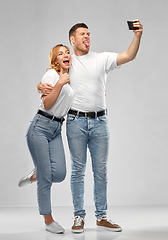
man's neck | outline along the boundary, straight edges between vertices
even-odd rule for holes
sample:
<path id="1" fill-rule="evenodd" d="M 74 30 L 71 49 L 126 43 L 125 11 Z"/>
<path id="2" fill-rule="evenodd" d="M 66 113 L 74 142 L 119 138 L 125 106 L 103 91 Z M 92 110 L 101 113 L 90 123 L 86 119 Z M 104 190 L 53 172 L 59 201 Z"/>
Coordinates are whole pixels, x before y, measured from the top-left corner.
<path id="1" fill-rule="evenodd" d="M 89 52 L 85 52 L 78 50 L 74 49 L 74 54 L 77 56 L 83 56 L 88 54 L 90 52 L 88 51 Z"/>

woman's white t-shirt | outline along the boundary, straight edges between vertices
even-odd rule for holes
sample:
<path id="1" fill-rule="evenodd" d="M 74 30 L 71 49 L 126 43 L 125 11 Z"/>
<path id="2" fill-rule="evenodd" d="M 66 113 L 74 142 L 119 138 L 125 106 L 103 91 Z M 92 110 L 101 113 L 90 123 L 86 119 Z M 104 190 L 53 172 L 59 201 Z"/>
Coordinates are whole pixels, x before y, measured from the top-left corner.
<path id="1" fill-rule="evenodd" d="M 70 85 L 69 84 L 65 84 L 62 88 L 60 93 L 54 105 L 48 110 L 45 109 L 42 100 L 39 108 L 39 109 L 57 117 L 57 118 L 61 118 L 65 116 L 68 112 L 69 108 L 70 109 L 72 101 L 73 101 L 74 93 Z M 58 74 L 54 69 L 49 69 L 44 75 L 42 79 L 41 83 L 48 83 L 52 85 L 53 86 L 56 84 L 59 79 L 59 75 Z"/>

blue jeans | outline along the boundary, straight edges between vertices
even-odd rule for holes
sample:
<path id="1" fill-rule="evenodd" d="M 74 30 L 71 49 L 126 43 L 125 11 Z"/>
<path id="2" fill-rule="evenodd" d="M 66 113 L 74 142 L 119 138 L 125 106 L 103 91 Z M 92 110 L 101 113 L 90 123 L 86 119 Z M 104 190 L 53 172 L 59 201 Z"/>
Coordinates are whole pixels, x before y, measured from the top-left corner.
<path id="1" fill-rule="evenodd" d="M 61 134 L 62 124 L 61 122 L 54 121 L 47 118 L 43 116 L 36 114 L 33 119 L 30 123 L 27 132 L 26 138 L 28 147 L 32 157 L 36 170 L 37 187 L 37 191 L 39 211 L 41 215 L 46 215 L 51 214 L 51 198 L 50 196 L 52 183 L 56 182 L 60 182 L 64 180 L 66 175 L 66 167 L 64 151 Z"/>
<path id="2" fill-rule="evenodd" d="M 92 163 L 92 168 L 94 180 L 94 190 L 95 214 L 96 218 L 106 215 L 107 207 L 107 163 L 109 143 L 109 138 L 108 121 L 106 115 L 96 118 L 87 118 L 68 114 L 67 119 L 67 136 L 71 157 L 71 188 L 73 201 L 74 211 L 74 216 L 81 216 L 85 217 L 86 213 L 84 207 L 84 181 L 86 164 L 87 150 L 88 146 L 91 155 Z"/>

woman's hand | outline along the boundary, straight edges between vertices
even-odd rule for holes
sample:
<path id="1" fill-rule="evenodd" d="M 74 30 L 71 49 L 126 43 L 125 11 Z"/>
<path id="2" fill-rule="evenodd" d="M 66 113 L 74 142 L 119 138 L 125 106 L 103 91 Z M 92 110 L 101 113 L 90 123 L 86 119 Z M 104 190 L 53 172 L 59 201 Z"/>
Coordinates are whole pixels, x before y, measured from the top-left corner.
<path id="1" fill-rule="evenodd" d="M 48 110 L 54 105 L 57 100 L 58 97 L 60 93 L 62 88 L 65 84 L 70 83 L 70 78 L 68 73 L 63 73 L 63 69 L 61 68 L 60 72 L 60 76 L 59 79 L 53 88 L 51 92 L 47 96 L 43 96 L 43 104 L 45 109 Z"/>
<path id="2" fill-rule="evenodd" d="M 70 84 L 70 78 L 68 73 L 63 73 L 63 69 L 61 67 L 60 73 L 59 82 L 62 86 L 68 83 Z"/>

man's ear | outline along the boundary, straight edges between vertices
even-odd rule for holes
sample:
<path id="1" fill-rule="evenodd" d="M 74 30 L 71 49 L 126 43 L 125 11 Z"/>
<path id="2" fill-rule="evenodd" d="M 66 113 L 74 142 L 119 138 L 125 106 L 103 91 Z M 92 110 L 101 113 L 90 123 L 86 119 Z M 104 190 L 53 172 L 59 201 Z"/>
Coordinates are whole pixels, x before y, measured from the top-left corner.
<path id="1" fill-rule="evenodd" d="M 72 36 L 71 35 L 70 40 L 72 46 L 75 42 L 75 40 L 74 36 Z"/>

